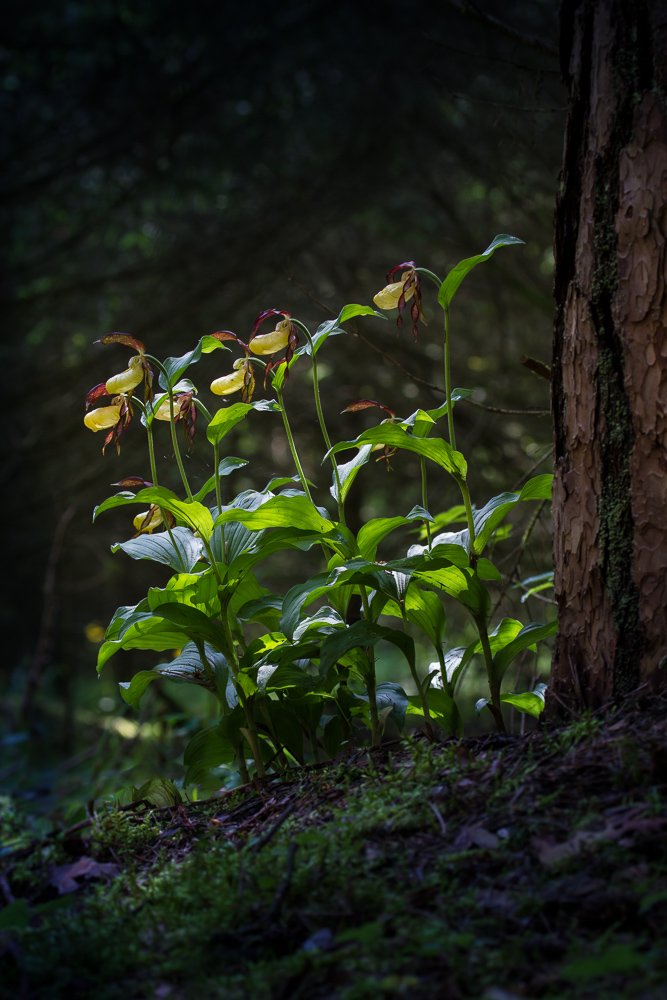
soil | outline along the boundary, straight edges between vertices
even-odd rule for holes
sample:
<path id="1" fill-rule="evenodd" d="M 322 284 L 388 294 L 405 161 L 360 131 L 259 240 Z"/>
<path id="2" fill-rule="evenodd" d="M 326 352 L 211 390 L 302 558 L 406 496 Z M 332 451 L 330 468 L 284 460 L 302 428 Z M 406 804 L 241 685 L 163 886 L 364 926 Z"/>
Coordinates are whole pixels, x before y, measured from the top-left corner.
<path id="1" fill-rule="evenodd" d="M 421 738 L 361 751 L 332 763 L 297 769 L 207 801 L 155 809 L 143 804 L 102 817 L 9 855 L 0 881 L 5 907 L 0 912 L 0 995 L 9 997 L 194 998 L 341 1000 L 408 996 L 413 1000 L 636 997 L 640 1000 L 667 999 L 667 700 L 636 698 L 604 718 L 586 717 L 562 729 L 541 728 L 526 737 L 497 735 L 432 744 Z"/>

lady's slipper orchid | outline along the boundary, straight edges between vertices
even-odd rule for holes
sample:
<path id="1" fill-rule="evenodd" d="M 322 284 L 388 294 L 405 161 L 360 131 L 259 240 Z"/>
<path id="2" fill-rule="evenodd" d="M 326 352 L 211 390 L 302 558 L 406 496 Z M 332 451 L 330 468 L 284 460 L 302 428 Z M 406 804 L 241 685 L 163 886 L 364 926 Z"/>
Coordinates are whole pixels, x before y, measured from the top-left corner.
<path id="1" fill-rule="evenodd" d="M 120 437 L 125 431 L 129 425 L 132 415 L 129 395 L 124 394 L 115 397 L 110 405 L 94 409 L 84 416 L 84 425 L 94 432 L 101 430 L 108 430 L 103 445 L 103 455 L 108 444 L 113 440 L 116 446 L 117 453 L 120 453 Z M 91 389 L 86 398 L 86 408 L 101 397 L 107 395 L 106 387 L 103 383 Z"/>
<path id="2" fill-rule="evenodd" d="M 391 283 L 386 286 L 374 296 L 373 302 L 380 308 L 386 310 L 396 308 L 403 293 L 404 284 L 410 272 L 405 272 L 400 281 Z M 409 301 L 414 296 L 414 285 L 405 292 L 405 302 Z"/>
<path id="3" fill-rule="evenodd" d="M 189 449 L 193 445 L 197 412 L 194 402 L 194 391 L 174 394 L 173 404 L 174 422 L 182 421 L 185 435 Z M 152 418 L 163 421 L 171 421 L 171 408 L 168 393 L 154 411 Z"/>
<path id="4" fill-rule="evenodd" d="M 377 408 L 389 413 L 389 418 L 381 422 L 384 423 L 395 423 L 395 412 L 389 407 L 377 401 L 368 399 L 361 399 L 347 406 L 342 412 L 358 412 L 370 408 Z M 399 449 L 382 443 L 378 443 L 373 446 L 371 452 L 379 451 L 383 452 L 376 461 L 385 460 L 387 470 L 391 471 L 389 460 Z"/>
<path id="5" fill-rule="evenodd" d="M 235 361 L 233 366 L 234 372 L 228 375 L 220 377 L 212 382 L 210 388 L 213 393 L 219 395 L 229 395 L 240 390 L 243 390 L 246 384 L 246 376 L 251 369 L 247 359 L 241 358 Z"/>
<path id="6" fill-rule="evenodd" d="M 91 411 L 84 416 L 84 423 L 86 427 L 94 432 L 115 427 L 120 418 L 120 405 L 117 404 L 98 408 Z"/>
<path id="7" fill-rule="evenodd" d="M 151 505 L 149 509 L 137 515 L 132 521 L 137 533 L 136 537 L 141 534 L 146 533 L 151 533 L 157 528 L 164 524 L 162 513 L 157 505 Z M 175 523 L 175 518 L 168 512 L 166 512 L 167 520 L 169 527 L 173 527 Z"/>
<path id="8" fill-rule="evenodd" d="M 130 360 L 128 369 L 110 378 L 105 384 L 108 395 L 112 396 L 121 393 L 128 393 L 132 391 L 144 380 L 145 374 L 141 356 L 139 354 Z"/>
<path id="9" fill-rule="evenodd" d="M 289 365 L 299 341 L 297 330 L 289 312 L 273 309 L 268 309 L 262 311 L 257 317 L 253 326 L 248 343 L 249 349 L 259 355 L 273 355 L 280 351 L 285 350 L 284 358 L 274 364 L 272 356 L 265 368 L 264 386 L 266 387 L 268 376 L 272 368 L 284 362 L 286 364 L 285 381 L 289 374 Z M 270 316 L 278 316 L 282 317 L 272 332 L 267 334 L 258 334 L 257 332 L 261 324 Z"/>
<path id="10" fill-rule="evenodd" d="M 288 320 L 284 319 L 278 323 L 273 331 L 268 333 L 258 334 L 250 341 L 249 347 L 252 352 L 259 355 L 271 355 L 288 347 L 292 325 Z"/>
<path id="11" fill-rule="evenodd" d="M 132 417 L 131 398 L 137 386 L 143 381 L 145 382 L 145 399 L 152 398 L 152 370 L 145 357 L 145 347 L 143 343 L 127 335 L 115 333 L 101 338 L 98 342 L 103 344 L 118 343 L 131 347 L 138 353 L 130 361 L 127 369 L 95 387 L 88 392 L 85 402 L 86 409 L 103 396 L 115 397 L 111 405 L 98 408 L 85 415 L 84 422 L 87 427 L 94 431 L 109 429 L 103 445 L 103 453 L 109 443 L 113 440 L 120 454 L 120 437 L 128 427 Z"/>
<path id="12" fill-rule="evenodd" d="M 416 270 L 414 261 L 407 261 L 392 268 L 386 277 L 388 283 L 374 298 L 374 303 L 383 309 L 398 308 L 397 328 L 401 329 L 403 320 L 402 315 L 406 302 L 414 298 L 410 311 L 413 322 L 413 333 L 416 340 L 418 335 L 418 329 L 417 324 L 419 320 L 426 324 L 421 305 L 421 282 L 420 277 Z M 404 268 L 408 268 L 402 273 L 400 282 L 392 281 L 397 272 Z"/>

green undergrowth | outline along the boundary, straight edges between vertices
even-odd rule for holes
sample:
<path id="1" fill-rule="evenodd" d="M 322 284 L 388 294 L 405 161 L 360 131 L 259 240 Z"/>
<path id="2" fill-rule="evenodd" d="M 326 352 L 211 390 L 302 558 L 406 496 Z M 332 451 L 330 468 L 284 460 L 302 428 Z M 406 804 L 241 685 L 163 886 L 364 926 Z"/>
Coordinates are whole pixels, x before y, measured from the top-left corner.
<path id="1" fill-rule="evenodd" d="M 17 900 L 0 912 L 3 997 L 200 998 L 283 1000 L 290 998 L 360 1000 L 390 997 L 509 1000 L 513 997 L 663 998 L 667 969 L 663 930 L 667 913 L 666 787 L 650 731 L 639 741 L 629 725 L 610 735 L 608 726 L 582 724 L 558 735 L 469 741 L 430 748 L 422 743 L 383 748 L 326 768 L 301 772 L 296 781 L 272 782 L 259 792 L 141 816 L 130 811 L 112 812 L 89 828 L 35 846 L 11 857 L 4 884 Z M 47 882 L 53 866 L 75 862 L 73 852 L 119 868 L 118 876 L 58 898 Z M 636 748 L 634 767 L 625 766 L 623 746 L 630 740 Z"/>

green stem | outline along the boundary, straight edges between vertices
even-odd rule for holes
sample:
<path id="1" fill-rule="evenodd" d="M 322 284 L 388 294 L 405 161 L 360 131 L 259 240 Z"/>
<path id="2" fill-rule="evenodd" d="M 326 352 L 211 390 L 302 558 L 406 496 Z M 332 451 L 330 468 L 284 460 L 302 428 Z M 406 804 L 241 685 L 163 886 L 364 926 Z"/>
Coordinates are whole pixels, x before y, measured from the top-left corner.
<path id="1" fill-rule="evenodd" d="M 215 480 L 215 484 L 216 502 L 218 510 L 219 515 L 222 507 L 221 498 L 221 489 L 219 469 L 220 460 L 219 455 L 219 443 L 217 440 L 213 446 L 214 450 Z M 221 560 L 224 566 L 226 561 L 224 524 L 220 524 L 216 529 L 220 531 L 221 553 Z"/>
<path id="2" fill-rule="evenodd" d="M 178 444 L 174 416 L 174 398 L 173 391 L 170 387 L 169 391 L 170 413 L 170 432 L 176 460 L 179 471 L 188 499 L 192 502 L 193 497 L 182 461 Z"/>
<path id="3" fill-rule="evenodd" d="M 290 427 L 285 408 L 281 389 L 276 389 L 276 393 L 281 410 L 283 421 L 291 452 L 297 469 L 298 475 L 307 497 L 312 502 L 312 498 L 298 455 Z"/>
<path id="4" fill-rule="evenodd" d="M 219 470 L 220 459 L 219 458 L 219 440 L 213 444 L 214 454 L 214 468 L 215 484 L 216 502 L 220 514 L 222 505 L 221 500 L 221 486 Z M 212 417 L 210 412 L 201 401 L 195 398 L 194 401 L 195 405 L 200 411 L 208 422 L 210 424 Z M 226 561 L 225 548 L 225 541 L 224 524 L 218 525 L 221 539 L 221 551 L 222 557 L 221 561 L 224 565 Z"/>
<path id="5" fill-rule="evenodd" d="M 428 269 L 419 267 L 414 269 L 418 274 L 423 274 L 431 279 L 436 285 L 439 289 L 443 283 L 442 279 L 441 279 L 433 272 Z"/>
<path id="6" fill-rule="evenodd" d="M 474 568 L 478 557 L 474 550 L 475 536 L 474 518 L 469 490 L 466 479 L 461 479 L 456 481 L 458 482 L 465 508 L 470 541 L 469 552 L 470 565 Z"/>
<path id="7" fill-rule="evenodd" d="M 381 738 L 379 718 L 376 695 L 376 680 L 373 663 L 373 671 L 364 681 L 369 699 L 369 711 L 371 727 L 371 742 L 372 746 L 381 746 Z"/>
<path id="8" fill-rule="evenodd" d="M 491 696 L 491 702 L 488 706 L 494 718 L 498 732 L 505 732 L 505 727 L 501 709 L 500 694 L 500 681 L 496 682 L 494 678 L 493 665 L 493 658 L 485 621 L 475 617 L 475 623 L 480 637 L 487 673 L 489 688 Z"/>
<path id="9" fill-rule="evenodd" d="M 170 405 L 170 429 L 173 447 L 178 467 L 185 490 L 189 500 L 192 500 L 192 495 L 182 462 L 175 432 L 174 409 L 174 395 L 169 376 L 161 362 L 155 357 L 150 355 L 146 355 L 146 359 L 153 362 L 163 376 L 167 389 Z"/>
<path id="10" fill-rule="evenodd" d="M 146 426 L 149 450 L 149 458 L 151 470 L 151 477 L 154 487 L 158 486 L 153 436 L 152 433 L 152 419 L 149 420 L 149 415 L 147 411 L 147 407 L 142 407 L 146 422 Z M 158 507 L 164 524 L 167 531 L 174 550 L 178 555 L 182 571 L 186 571 L 180 552 L 177 546 L 167 517 L 167 513 L 162 507 Z"/>
<path id="11" fill-rule="evenodd" d="M 456 451 L 456 442 L 454 428 L 451 395 L 450 347 L 450 319 L 449 304 L 444 309 L 444 366 L 447 412 L 449 436 L 451 447 Z"/>
<path id="12" fill-rule="evenodd" d="M 424 456 L 420 456 L 420 457 L 422 492 L 422 507 L 428 511 L 427 482 L 426 464 Z M 431 538 L 431 528 L 429 520 L 425 520 L 425 524 L 427 537 L 428 547 L 430 553 L 432 545 Z"/>
<path id="13" fill-rule="evenodd" d="M 412 677 L 418 692 L 425 720 L 427 735 L 432 740 L 434 739 L 431 719 L 427 697 L 415 667 L 410 662 L 409 666 Z M 404 624 L 404 628 L 407 633 L 407 626 L 408 622 L 403 605 L 399 604 Z"/>
<path id="14" fill-rule="evenodd" d="M 243 750 L 243 741 L 242 739 L 239 745 L 235 746 L 234 750 L 239 770 L 239 774 L 241 779 L 242 784 L 248 784 L 250 779 L 248 773 Z"/>
<path id="15" fill-rule="evenodd" d="M 232 670 L 236 683 L 235 685 L 238 697 L 246 719 L 246 729 L 242 730 L 252 752 L 257 771 L 257 775 L 261 778 L 265 776 L 265 769 L 259 746 L 258 732 L 252 711 L 253 707 L 251 702 L 246 696 L 237 680 L 239 669 L 238 659 L 227 612 L 223 609 L 221 620 L 227 642 Z"/>
<path id="16" fill-rule="evenodd" d="M 376 695 L 375 654 L 374 647 L 370 646 L 365 650 L 369 663 L 370 671 L 368 677 L 364 681 L 369 698 L 369 710 L 371 725 L 371 741 L 373 746 L 379 746 L 381 742 L 381 737 Z M 359 588 L 365 619 L 372 621 L 366 586 L 359 584 Z"/>
<path id="17" fill-rule="evenodd" d="M 332 447 L 322 411 L 316 353 L 312 338 L 310 333 L 303 323 L 297 320 L 292 321 L 305 334 L 310 347 L 312 366 L 314 395 L 319 422 L 327 452 L 331 452 Z M 339 514 L 339 523 L 345 527 L 344 502 L 342 498 L 342 488 L 335 456 L 330 454 L 337 493 L 337 499 Z"/>

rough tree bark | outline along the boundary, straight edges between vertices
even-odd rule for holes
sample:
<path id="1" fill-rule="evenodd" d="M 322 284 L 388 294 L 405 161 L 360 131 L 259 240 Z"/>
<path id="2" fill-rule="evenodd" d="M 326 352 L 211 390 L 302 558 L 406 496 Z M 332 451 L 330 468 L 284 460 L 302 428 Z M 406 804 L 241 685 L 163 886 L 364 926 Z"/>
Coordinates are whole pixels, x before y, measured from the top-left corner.
<path id="1" fill-rule="evenodd" d="M 561 9 L 561 65 L 570 95 L 563 164 L 556 209 L 555 258 L 556 309 L 552 396 L 555 426 L 554 537 L 555 587 L 560 622 L 552 666 L 550 710 L 599 708 L 648 681 L 654 687 L 667 673 L 667 252 L 667 0 L 564 0 Z"/>

